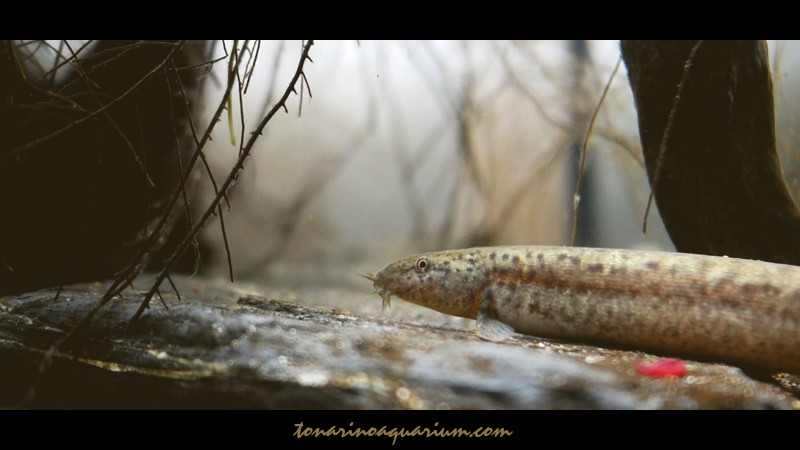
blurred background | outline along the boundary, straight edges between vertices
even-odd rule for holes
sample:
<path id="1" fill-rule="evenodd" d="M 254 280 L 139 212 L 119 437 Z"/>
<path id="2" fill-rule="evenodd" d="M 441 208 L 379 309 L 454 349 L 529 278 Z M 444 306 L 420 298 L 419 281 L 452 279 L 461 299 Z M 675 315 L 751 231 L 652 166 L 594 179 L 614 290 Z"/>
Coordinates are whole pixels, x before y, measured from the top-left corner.
<path id="1" fill-rule="evenodd" d="M 598 112 L 589 143 L 580 195 L 577 246 L 673 250 L 654 206 L 648 215 L 646 235 L 641 232 L 649 190 L 643 166 L 635 112 L 624 63 L 614 72 L 619 59 L 619 41 L 568 41 L 315 41 L 305 72 L 311 91 L 305 85 L 268 124 L 229 195 L 231 208 L 223 210 L 236 282 L 297 285 L 336 283 L 368 286 L 352 273 L 373 272 L 397 257 L 433 250 L 485 245 L 566 245 L 570 243 L 581 150 L 593 114 L 608 83 L 608 94 Z M 239 146 L 283 92 L 296 69 L 302 41 L 260 41 L 243 58 L 251 58 L 241 75 L 249 79 L 245 93 L 231 96 L 230 111 L 215 128 L 205 153 L 217 179 L 223 179 L 237 159 Z M 799 45 L 792 41 L 769 41 L 775 89 L 778 144 L 790 188 L 798 192 L 797 135 Z M 197 129 L 205 129 L 225 89 L 229 61 L 222 59 L 197 77 L 202 94 L 191 104 Z M 201 236 L 208 251 L 200 275 L 212 278 L 226 278 L 228 270 L 218 218 L 211 219 Z M 197 172 L 192 208 L 199 212 L 214 196 L 206 173 Z M 224 57 L 234 42 L 218 41 L 206 44 L 206 61 Z"/>
<path id="2" fill-rule="evenodd" d="M 569 244 L 580 151 L 593 112 L 620 56 L 617 41 L 317 41 L 311 51 L 315 62 L 306 69 L 314 97 L 303 97 L 302 116 L 298 117 L 299 97 L 292 101 L 292 110 L 273 119 L 236 187 L 235 204 L 226 221 L 237 278 L 271 274 L 283 280 L 334 279 L 341 277 L 340 265 L 373 272 L 392 259 L 412 253 L 482 245 Z M 617 71 L 595 123 L 582 190 L 578 245 L 636 248 L 671 248 L 656 212 L 650 216 L 647 236 L 640 233 L 648 193 L 630 90 L 624 67 Z M 301 41 L 263 43 L 255 73 L 266 74 L 253 82 L 244 100 L 246 117 L 251 121 L 263 114 L 264 99 L 280 93 L 295 69 Z M 218 169 L 230 167 L 237 155 L 226 127 L 217 127 L 208 155 Z M 204 235 L 220 249 L 218 226 L 209 225 Z M 227 269 L 219 258 L 206 272 L 223 277 Z M 225 86 L 207 82 L 207 96 L 218 98 Z M 218 79 L 225 80 L 225 66 L 217 65 Z"/>

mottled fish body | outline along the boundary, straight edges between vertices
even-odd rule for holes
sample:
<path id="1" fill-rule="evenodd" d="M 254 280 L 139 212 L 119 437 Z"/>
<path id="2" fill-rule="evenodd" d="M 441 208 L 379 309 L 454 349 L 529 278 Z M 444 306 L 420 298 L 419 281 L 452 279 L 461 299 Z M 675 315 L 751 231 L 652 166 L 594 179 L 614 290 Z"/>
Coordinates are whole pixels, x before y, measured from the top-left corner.
<path id="1" fill-rule="evenodd" d="M 487 247 L 435 252 L 403 258 L 389 264 L 370 278 L 386 305 L 392 296 L 448 314 L 477 320 L 479 335 L 488 340 L 503 340 L 515 331 L 535 336 L 614 345 L 730 362 L 773 370 L 800 373 L 800 267 L 733 258 L 665 252 L 568 247 L 514 246 L 510 247 Z"/>

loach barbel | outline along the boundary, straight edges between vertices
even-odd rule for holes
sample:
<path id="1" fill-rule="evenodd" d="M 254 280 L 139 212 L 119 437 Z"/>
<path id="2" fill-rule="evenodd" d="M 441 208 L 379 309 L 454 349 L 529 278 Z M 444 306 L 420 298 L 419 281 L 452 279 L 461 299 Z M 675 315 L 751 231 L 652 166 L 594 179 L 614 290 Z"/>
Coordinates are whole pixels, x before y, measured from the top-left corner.
<path id="1" fill-rule="evenodd" d="M 366 275 L 387 307 L 392 296 L 448 314 L 477 320 L 478 336 L 490 340 L 502 340 L 517 332 L 541 337 L 607 344 L 734 363 L 741 366 L 800 374 L 800 267 L 733 258 L 666 252 L 570 247 L 517 246 L 513 247 L 487 247 L 435 252 L 402 258 L 390 263 L 374 275 Z"/>

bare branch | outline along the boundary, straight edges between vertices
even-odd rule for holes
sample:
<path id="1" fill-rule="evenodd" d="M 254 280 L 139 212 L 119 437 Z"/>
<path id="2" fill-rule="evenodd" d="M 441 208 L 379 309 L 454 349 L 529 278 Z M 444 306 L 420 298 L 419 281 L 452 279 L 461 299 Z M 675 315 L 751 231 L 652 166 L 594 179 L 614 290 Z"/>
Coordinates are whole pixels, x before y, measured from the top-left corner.
<path id="1" fill-rule="evenodd" d="M 155 292 L 188 246 L 192 238 L 200 231 L 221 201 L 222 195 L 234 181 L 238 173 L 243 168 L 244 162 L 249 155 L 256 141 L 267 124 L 281 107 L 285 107 L 286 102 L 295 85 L 301 76 L 308 53 L 314 41 L 309 39 L 303 50 L 295 73 L 283 95 L 279 101 L 259 124 L 254 133 L 251 134 L 247 144 L 220 189 L 220 193 L 217 194 L 201 217 L 165 264 L 152 286 L 141 303 L 139 308 L 132 319 L 131 324 L 135 323 L 148 306 Z M 233 81 L 229 80 L 229 87 Z"/>
<path id="2" fill-rule="evenodd" d="M 255 55 L 249 61 L 248 59 L 248 64 L 245 68 L 245 78 L 246 80 L 244 90 L 245 95 L 249 87 L 252 76 L 254 72 L 255 66 L 257 62 L 260 51 L 261 45 L 261 41 L 257 39 L 256 46 Z M 250 64 L 252 59 L 252 65 Z"/>
<path id="3" fill-rule="evenodd" d="M 179 291 L 176 287 L 173 281 L 169 275 L 168 274 L 167 279 L 171 286 L 173 290 L 177 297 L 178 301 L 182 301 L 181 298 Z"/>
<path id="4" fill-rule="evenodd" d="M 621 64 L 622 60 L 620 56 L 605 86 L 597 105 L 594 110 L 591 118 L 581 150 L 581 158 L 577 180 L 573 198 L 573 218 L 571 238 L 571 245 L 574 246 L 576 242 L 579 217 L 579 208 L 581 187 L 585 167 L 588 143 L 592 133 L 595 121 L 607 95 L 612 82 Z"/>
<path id="5" fill-rule="evenodd" d="M 666 143 L 671 130 L 680 100 L 681 95 L 686 81 L 688 77 L 688 73 L 697 51 L 703 42 L 703 40 L 699 40 L 693 47 L 684 65 L 683 75 L 677 88 L 676 95 L 668 117 L 667 124 L 661 141 L 651 184 L 651 189 L 644 215 L 642 232 L 646 235 L 647 219 L 654 195 L 656 187 L 660 174 L 663 162 L 663 158 L 666 148 Z"/>
<path id="6" fill-rule="evenodd" d="M 163 70 L 165 81 L 167 85 L 168 102 L 170 113 L 170 117 L 174 139 L 174 147 L 179 178 L 181 180 L 184 178 L 180 150 L 180 145 L 174 113 L 171 87 L 166 67 Z M 180 187 L 188 224 L 193 223 L 190 208 L 190 204 L 186 190 L 186 183 L 181 183 Z M 195 251 L 196 262 L 195 265 L 195 273 L 198 271 L 200 262 L 200 251 L 197 239 L 193 239 L 193 247 Z"/>

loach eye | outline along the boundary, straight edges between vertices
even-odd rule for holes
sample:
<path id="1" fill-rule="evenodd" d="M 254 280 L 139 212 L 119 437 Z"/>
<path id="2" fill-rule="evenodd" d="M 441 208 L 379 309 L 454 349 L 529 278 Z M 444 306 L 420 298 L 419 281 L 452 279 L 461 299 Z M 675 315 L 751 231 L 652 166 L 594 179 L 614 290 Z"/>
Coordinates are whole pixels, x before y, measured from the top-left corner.
<path id="1" fill-rule="evenodd" d="M 415 268 L 418 273 L 422 273 L 428 271 L 430 267 L 431 264 L 429 258 L 425 256 L 422 256 L 416 260 L 415 267 Z"/>

